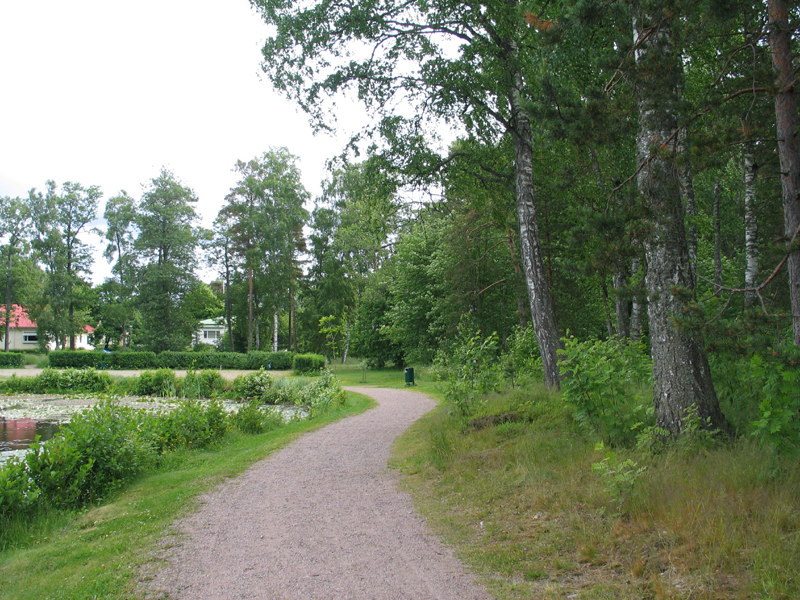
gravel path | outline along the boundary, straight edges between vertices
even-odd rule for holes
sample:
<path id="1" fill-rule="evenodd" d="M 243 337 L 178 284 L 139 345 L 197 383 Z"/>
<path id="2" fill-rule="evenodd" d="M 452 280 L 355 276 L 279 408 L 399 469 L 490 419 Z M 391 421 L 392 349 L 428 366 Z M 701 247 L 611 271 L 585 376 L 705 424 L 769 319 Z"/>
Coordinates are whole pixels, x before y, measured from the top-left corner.
<path id="1" fill-rule="evenodd" d="M 396 490 L 396 476 L 386 468 L 392 441 L 435 404 L 423 394 L 401 390 L 350 388 L 374 398 L 380 406 L 308 434 L 207 495 L 199 511 L 176 524 L 181 540 L 169 550 L 167 564 L 147 585 L 154 594 L 176 599 L 231 600 L 235 599 L 306 600 L 319 599 L 486 600 L 490 598 L 452 554 L 427 529 L 422 519 L 416 514 L 407 495 Z"/>

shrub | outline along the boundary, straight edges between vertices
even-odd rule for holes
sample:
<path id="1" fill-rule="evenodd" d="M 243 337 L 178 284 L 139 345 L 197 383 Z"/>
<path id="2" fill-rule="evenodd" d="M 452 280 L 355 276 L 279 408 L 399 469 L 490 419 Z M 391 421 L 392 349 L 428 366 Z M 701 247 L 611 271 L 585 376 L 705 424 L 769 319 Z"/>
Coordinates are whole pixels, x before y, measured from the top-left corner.
<path id="1" fill-rule="evenodd" d="M 205 447 L 218 440 L 223 436 L 228 426 L 228 418 L 221 404 L 215 400 L 205 403 L 192 400 L 183 400 L 176 409 L 160 417 L 155 423 L 156 432 L 154 441 L 158 450 L 164 452 L 183 447 L 192 448 L 200 448 Z"/>
<path id="2" fill-rule="evenodd" d="M 224 390 L 224 379 L 218 371 L 207 369 L 199 372 L 192 371 L 188 371 L 183 382 L 183 394 L 188 398 L 209 398 Z"/>
<path id="3" fill-rule="evenodd" d="M 70 350 L 53 350 L 48 354 L 49 366 L 55 368 L 102 368 L 107 353 L 100 351 Z"/>
<path id="4" fill-rule="evenodd" d="M 471 415 L 486 398 L 488 393 L 497 389 L 501 382 L 501 370 L 497 359 L 498 351 L 498 339 L 495 332 L 484 339 L 468 319 L 462 319 L 458 327 L 458 336 L 453 346 L 447 350 L 441 350 L 437 355 L 435 363 L 444 388 L 445 399 L 452 404 L 463 417 Z"/>
<path id="5" fill-rule="evenodd" d="M 163 368 L 161 369 L 144 371 L 138 378 L 135 388 L 135 393 L 139 395 L 147 395 L 163 397 L 173 397 L 176 393 L 176 380 L 175 373 L 169 369 Z"/>
<path id="6" fill-rule="evenodd" d="M 260 405 L 257 401 L 251 401 L 240 408 L 231 418 L 233 426 L 243 433 L 250 434 L 257 434 L 274 429 L 283 424 L 283 420 L 280 414 L 272 410 L 266 409 Z"/>
<path id="7" fill-rule="evenodd" d="M 609 445 L 631 445 L 635 440 L 636 430 L 648 421 L 649 398 L 641 392 L 652 390 L 651 362 L 642 344 L 629 341 L 625 344 L 615 337 L 605 341 L 593 340 L 579 341 L 572 337 L 564 338 L 564 349 L 559 351 L 562 371 L 565 375 L 562 384 L 563 397 L 576 408 L 576 418 L 583 427 L 595 431 Z"/>
<path id="8" fill-rule="evenodd" d="M 30 478 L 40 491 L 40 498 L 45 505 L 57 508 L 71 508 L 80 506 L 84 498 L 84 486 L 93 464 L 85 460 L 79 448 L 74 445 L 68 434 L 55 437 L 45 443 L 36 442 L 31 445 L 30 452 L 24 457 Z"/>
<path id="9" fill-rule="evenodd" d="M 325 367 L 326 361 L 324 356 L 317 354 L 298 354 L 293 357 L 292 368 L 296 373 L 318 373 Z"/>
<path id="10" fill-rule="evenodd" d="M 300 389 L 300 400 L 301 404 L 309 408 L 311 416 L 325 412 L 335 406 L 339 406 L 344 402 L 345 396 L 339 382 L 330 371 L 324 370 L 319 378 Z"/>
<path id="11" fill-rule="evenodd" d="M 251 399 L 262 399 L 268 396 L 269 390 L 272 386 L 272 379 L 267 372 L 262 369 L 256 372 L 238 376 L 233 383 L 232 390 L 236 398 L 248 400 Z"/>
<path id="12" fill-rule="evenodd" d="M 30 475 L 25 462 L 13 457 L 0 468 L 0 518 L 12 515 L 23 515 L 29 513 L 36 507 L 41 491 Z"/>
<path id="13" fill-rule="evenodd" d="M 287 351 L 273 352 L 255 351 L 247 352 L 247 368 L 255 370 L 263 368 L 270 370 L 287 370 L 292 368 L 294 353 Z"/>
<path id="14" fill-rule="evenodd" d="M 34 377 L 19 377 L 13 376 L 2 383 L 0 387 L 6 391 L 14 393 L 43 393 L 80 392 L 99 393 L 107 391 L 112 387 L 113 381 L 108 373 L 97 371 L 91 368 L 85 370 L 68 368 L 60 371 L 52 368 L 45 368 L 42 373 Z"/>
<path id="15" fill-rule="evenodd" d="M 106 368 L 117 369 L 152 369 L 157 367 L 157 356 L 154 352 L 144 351 L 117 351 L 106 355 Z"/>
<path id="16" fill-rule="evenodd" d="M 22 353 L 14 352 L 0 352 L 0 367 L 22 367 L 24 363 L 24 356 Z"/>

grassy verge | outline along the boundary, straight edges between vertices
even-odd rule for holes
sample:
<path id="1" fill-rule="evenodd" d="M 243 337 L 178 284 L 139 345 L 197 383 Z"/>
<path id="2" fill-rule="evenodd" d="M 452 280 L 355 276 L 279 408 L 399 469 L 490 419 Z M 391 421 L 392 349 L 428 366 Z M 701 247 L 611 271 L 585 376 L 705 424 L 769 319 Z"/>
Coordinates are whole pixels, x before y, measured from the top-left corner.
<path id="1" fill-rule="evenodd" d="M 406 388 L 404 373 L 404 369 L 364 369 L 359 361 L 351 360 L 347 364 L 333 363 L 328 367 L 344 385 L 349 386 L 392 388 Z M 434 391 L 435 383 L 429 367 L 415 367 L 415 385 L 408 388 L 427 393 Z"/>
<path id="2" fill-rule="evenodd" d="M 399 468 L 419 509 L 499 599 L 536 598 L 630 599 L 653 598 L 799 598 L 800 588 L 796 562 L 800 547 L 800 466 L 795 458 L 777 457 L 747 441 L 715 446 L 691 445 L 656 455 L 634 450 L 609 455 L 595 447 L 595 440 L 577 430 L 572 416 L 558 396 L 534 389 L 494 396 L 470 424 L 449 414 L 449 407 L 444 404 L 415 424 L 396 444 L 393 465 Z"/>
<path id="3" fill-rule="evenodd" d="M 180 453 L 171 456 L 158 472 L 141 477 L 106 503 L 75 514 L 49 514 L 31 522 L 11 524 L 17 529 L 14 545 L 0 553 L 0 597 L 10 600 L 34 598 L 51 599 L 128 599 L 137 597 L 137 579 L 155 562 L 153 551 L 176 518 L 192 510 L 199 495 L 213 488 L 226 478 L 234 476 L 301 434 L 348 415 L 362 412 L 374 404 L 369 398 L 348 393 L 346 405 L 309 421 L 294 423 L 266 434 L 251 436 L 231 433 L 222 444 L 210 450 Z"/>

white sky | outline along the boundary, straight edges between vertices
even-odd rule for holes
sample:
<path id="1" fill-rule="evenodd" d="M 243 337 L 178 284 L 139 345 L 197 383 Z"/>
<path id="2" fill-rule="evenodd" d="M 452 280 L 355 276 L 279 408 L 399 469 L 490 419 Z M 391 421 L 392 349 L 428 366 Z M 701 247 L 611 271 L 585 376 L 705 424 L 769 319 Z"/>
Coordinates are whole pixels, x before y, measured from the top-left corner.
<path id="1" fill-rule="evenodd" d="M 199 196 L 198 211 L 208 227 L 237 177 L 231 170 L 237 159 L 248 160 L 275 146 L 285 146 L 298 157 L 306 188 L 316 197 L 325 174 L 324 161 L 340 151 L 347 135 L 360 126 L 357 117 L 345 118 L 340 141 L 324 135 L 313 137 L 305 115 L 271 89 L 269 82 L 260 76 L 260 49 L 269 29 L 245 0 L 139 0 L 133 3 L 116 0 L 0 0 L 0 196 L 26 196 L 30 187 L 43 190 L 48 179 L 100 186 L 106 199 L 124 189 L 138 200 L 144 186 L 165 166 Z M 104 259 L 96 258 L 94 281 L 99 284 L 110 270 Z M 359 114 L 355 107 L 341 107 L 343 114 Z"/>

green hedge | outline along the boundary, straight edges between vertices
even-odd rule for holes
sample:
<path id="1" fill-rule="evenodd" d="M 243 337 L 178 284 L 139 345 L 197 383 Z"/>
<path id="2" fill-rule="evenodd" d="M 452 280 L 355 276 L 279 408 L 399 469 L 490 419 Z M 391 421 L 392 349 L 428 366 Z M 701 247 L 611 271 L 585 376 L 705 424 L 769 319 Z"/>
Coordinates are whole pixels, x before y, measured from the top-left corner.
<path id="1" fill-rule="evenodd" d="M 246 354 L 230 352 L 188 352 L 166 351 L 156 354 L 152 352 L 128 351 L 106 352 L 102 351 L 66 350 L 57 350 L 49 353 L 49 366 L 55 368 L 137 369 L 155 369 L 160 368 L 201 370 L 205 369 L 276 370 L 287 370 L 293 367 L 293 353 L 287 351 L 275 352 L 253 351 Z M 3 366 L 3 353 L 0 353 L 0 366 Z M 19 355 L 20 367 L 23 355 Z"/>
<path id="2" fill-rule="evenodd" d="M 22 367 L 24 363 L 24 357 L 22 353 L 12 352 L 0 352 L 0 367 Z"/>
<path id="3" fill-rule="evenodd" d="M 325 366 L 326 360 L 324 356 L 317 354 L 296 354 L 293 359 L 293 370 L 299 373 L 319 373 Z"/>

